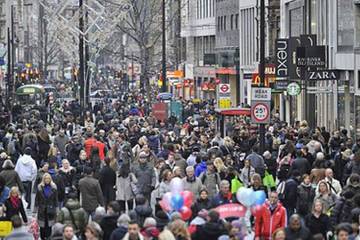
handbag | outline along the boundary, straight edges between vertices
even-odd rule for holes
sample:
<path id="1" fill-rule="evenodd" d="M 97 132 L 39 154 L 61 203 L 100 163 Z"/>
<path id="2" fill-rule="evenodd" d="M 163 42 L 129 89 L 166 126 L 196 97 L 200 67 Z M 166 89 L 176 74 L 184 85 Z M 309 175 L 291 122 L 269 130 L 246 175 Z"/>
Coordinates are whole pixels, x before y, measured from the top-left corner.
<path id="1" fill-rule="evenodd" d="M 263 185 L 268 188 L 275 188 L 276 186 L 276 185 L 275 181 L 273 177 L 269 172 L 265 170 L 265 175 L 263 179 Z"/>
<path id="2" fill-rule="evenodd" d="M 239 180 L 238 176 L 235 176 L 231 181 L 231 193 L 234 194 L 237 192 L 239 188 L 244 187 L 244 184 Z"/>
<path id="3" fill-rule="evenodd" d="M 134 181 L 135 176 L 133 175 L 129 175 L 130 181 L 130 185 L 132 192 L 135 196 L 139 194 L 138 188 L 136 184 L 137 181 Z"/>
<path id="4" fill-rule="evenodd" d="M 9 235 L 12 231 L 12 225 L 11 221 L 0 221 L 0 237 L 5 237 Z"/>

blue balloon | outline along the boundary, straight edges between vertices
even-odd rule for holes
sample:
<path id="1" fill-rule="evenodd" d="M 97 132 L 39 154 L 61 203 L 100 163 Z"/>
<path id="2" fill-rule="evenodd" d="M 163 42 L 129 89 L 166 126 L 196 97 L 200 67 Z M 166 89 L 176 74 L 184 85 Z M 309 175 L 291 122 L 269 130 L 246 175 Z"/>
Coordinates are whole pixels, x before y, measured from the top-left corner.
<path id="1" fill-rule="evenodd" d="M 183 207 L 184 203 L 184 199 L 180 194 L 176 194 L 172 196 L 171 201 L 171 206 L 174 210 L 178 211 Z"/>
<path id="2" fill-rule="evenodd" d="M 254 192 L 253 190 L 249 188 L 243 188 L 245 187 L 238 189 L 237 193 L 236 195 L 239 202 L 243 205 L 247 207 L 250 207 L 255 203 Z"/>
<path id="3" fill-rule="evenodd" d="M 256 199 L 254 205 L 261 205 L 265 202 L 266 198 L 266 196 L 265 192 L 261 190 L 262 191 L 255 191 L 253 194 L 254 198 Z"/>

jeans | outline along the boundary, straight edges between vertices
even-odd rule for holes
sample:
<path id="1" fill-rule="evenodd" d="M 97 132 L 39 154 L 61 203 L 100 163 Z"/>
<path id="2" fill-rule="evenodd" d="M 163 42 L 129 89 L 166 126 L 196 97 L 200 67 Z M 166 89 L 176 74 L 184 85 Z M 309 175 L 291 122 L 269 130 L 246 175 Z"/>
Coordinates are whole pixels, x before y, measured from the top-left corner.
<path id="1" fill-rule="evenodd" d="M 31 207 L 31 198 L 32 186 L 32 182 L 30 181 L 26 181 L 22 182 L 22 183 L 24 187 L 25 193 L 25 200 L 28 204 L 27 209 L 30 209 Z"/>

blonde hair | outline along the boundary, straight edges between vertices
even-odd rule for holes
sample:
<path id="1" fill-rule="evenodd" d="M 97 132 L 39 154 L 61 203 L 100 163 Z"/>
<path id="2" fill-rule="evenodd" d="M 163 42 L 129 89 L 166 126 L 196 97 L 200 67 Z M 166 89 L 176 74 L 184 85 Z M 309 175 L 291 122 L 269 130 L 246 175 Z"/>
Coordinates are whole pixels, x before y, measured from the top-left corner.
<path id="1" fill-rule="evenodd" d="M 173 234 L 176 238 L 181 237 L 181 239 L 191 239 L 189 231 L 187 229 L 186 224 L 183 220 L 179 219 L 176 220 L 169 224 L 169 229 Z"/>
<path id="2" fill-rule="evenodd" d="M 10 197 L 14 191 L 15 192 L 16 192 L 19 198 L 21 197 L 21 194 L 18 187 L 16 186 L 12 186 L 14 187 L 11 187 L 9 194 Z"/>
<path id="3" fill-rule="evenodd" d="M 167 229 L 164 229 L 159 235 L 158 239 L 161 240 L 176 240 L 176 239 L 173 234 L 172 232 Z"/>
<path id="4" fill-rule="evenodd" d="M 49 173 L 45 173 L 42 178 L 40 185 L 41 186 L 45 186 L 45 180 L 48 176 L 50 179 L 50 183 L 51 187 L 57 188 L 56 187 L 56 186 L 52 179 L 51 175 Z"/>
<path id="5" fill-rule="evenodd" d="M 214 163 L 213 163 L 218 172 L 224 171 L 226 169 L 225 165 L 223 161 L 220 157 L 216 157 L 218 158 L 215 158 Z"/>
<path id="6" fill-rule="evenodd" d="M 312 213 L 316 212 L 315 211 L 315 206 L 318 201 L 321 205 L 322 207 L 322 213 L 326 213 L 324 203 L 321 199 L 315 199 L 312 206 Z"/>

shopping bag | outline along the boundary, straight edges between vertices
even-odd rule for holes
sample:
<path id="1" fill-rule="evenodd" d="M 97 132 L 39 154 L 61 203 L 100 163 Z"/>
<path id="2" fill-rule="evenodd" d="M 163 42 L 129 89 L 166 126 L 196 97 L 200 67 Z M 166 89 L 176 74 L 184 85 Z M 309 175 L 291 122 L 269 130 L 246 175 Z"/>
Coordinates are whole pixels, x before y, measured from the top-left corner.
<path id="1" fill-rule="evenodd" d="M 265 171 L 265 175 L 263 179 L 263 185 L 268 188 L 275 188 L 276 186 L 275 180 L 274 179 L 272 175 L 267 171 Z"/>
<path id="2" fill-rule="evenodd" d="M 242 187 L 244 187 L 244 184 L 239 180 L 237 176 L 235 177 L 231 180 L 231 193 L 236 194 L 237 190 Z"/>
<path id="3" fill-rule="evenodd" d="M 11 221 L 0 221 L 0 237 L 5 237 L 9 235 L 12 231 L 12 225 Z"/>

